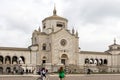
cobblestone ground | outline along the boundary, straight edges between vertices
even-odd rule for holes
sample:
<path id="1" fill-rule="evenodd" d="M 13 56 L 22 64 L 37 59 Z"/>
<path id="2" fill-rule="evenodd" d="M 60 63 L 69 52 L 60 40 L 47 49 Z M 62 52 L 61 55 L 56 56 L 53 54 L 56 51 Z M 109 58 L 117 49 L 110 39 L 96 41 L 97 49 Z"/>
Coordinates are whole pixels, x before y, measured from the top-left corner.
<path id="1" fill-rule="evenodd" d="M 93 75 L 95 74 L 91 75 L 66 75 L 66 76 L 65 80 L 120 80 L 120 74 L 103 74 L 105 75 L 101 74 Z M 17 75 L 0 75 L 0 80 L 35 80 L 40 76 L 36 75 L 21 75 L 23 76 Z M 56 75 L 49 75 L 47 79 L 48 80 L 59 80 L 58 76 Z"/>

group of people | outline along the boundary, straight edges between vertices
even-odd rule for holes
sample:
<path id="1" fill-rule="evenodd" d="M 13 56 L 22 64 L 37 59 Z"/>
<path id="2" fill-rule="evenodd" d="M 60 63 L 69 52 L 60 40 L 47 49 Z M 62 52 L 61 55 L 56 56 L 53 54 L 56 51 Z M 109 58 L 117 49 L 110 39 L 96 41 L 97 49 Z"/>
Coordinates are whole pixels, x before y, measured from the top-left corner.
<path id="1" fill-rule="evenodd" d="M 44 68 L 43 68 L 39 70 L 39 75 L 41 76 L 42 80 L 45 80 L 46 76 L 46 75 L 48 72 L 48 70 Z M 58 71 L 60 80 L 63 80 L 65 76 L 65 72 L 63 68 L 64 67 L 60 67 Z"/>
<path id="2" fill-rule="evenodd" d="M 59 79 L 62 80 L 65 78 L 65 69 L 64 71 L 63 67 L 60 67 L 58 71 L 59 75 Z M 39 71 L 39 73 L 41 76 L 42 80 L 44 80 L 45 80 L 46 76 L 46 73 L 49 71 L 47 69 L 43 68 Z M 91 69 L 87 69 L 87 74 L 90 74 L 91 73 Z M 43 79 L 43 78 L 44 78 L 44 79 Z"/>

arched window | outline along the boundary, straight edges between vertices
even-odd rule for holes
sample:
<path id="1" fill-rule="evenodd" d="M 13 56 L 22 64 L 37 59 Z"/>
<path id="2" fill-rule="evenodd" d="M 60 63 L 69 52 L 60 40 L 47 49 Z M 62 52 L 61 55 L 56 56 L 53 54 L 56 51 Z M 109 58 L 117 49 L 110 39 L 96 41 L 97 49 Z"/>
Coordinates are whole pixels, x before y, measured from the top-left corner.
<path id="1" fill-rule="evenodd" d="M 5 64 L 11 64 L 11 57 L 10 56 L 6 56 L 5 59 Z"/>
<path id="2" fill-rule="evenodd" d="M 4 60 L 3 56 L 0 56 L 0 64 L 3 64 L 3 58 Z"/>
<path id="3" fill-rule="evenodd" d="M 90 60 L 90 64 L 94 64 L 94 59 L 92 57 Z"/>
<path id="4" fill-rule="evenodd" d="M 99 65 L 99 62 L 97 58 L 94 60 L 94 64 Z"/>
<path id="5" fill-rule="evenodd" d="M 47 28 L 46 27 L 46 23 L 43 24 L 43 29 Z"/>
<path id="6" fill-rule="evenodd" d="M 89 59 L 87 57 L 85 60 L 85 64 L 89 64 Z"/>
<path id="7" fill-rule="evenodd" d="M 104 64 L 108 64 L 108 63 L 107 59 L 104 59 Z"/>
<path id="8" fill-rule="evenodd" d="M 22 56 L 20 56 L 20 62 L 21 64 L 25 64 L 25 58 Z"/>
<path id="9" fill-rule="evenodd" d="M 17 56 L 13 56 L 12 59 L 12 64 L 17 64 L 18 63 L 18 59 Z"/>
<path id="10" fill-rule="evenodd" d="M 100 59 L 99 62 L 100 65 L 103 65 L 103 59 Z"/>
<path id="11" fill-rule="evenodd" d="M 46 50 L 46 45 L 45 42 L 42 46 L 42 50 Z"/>

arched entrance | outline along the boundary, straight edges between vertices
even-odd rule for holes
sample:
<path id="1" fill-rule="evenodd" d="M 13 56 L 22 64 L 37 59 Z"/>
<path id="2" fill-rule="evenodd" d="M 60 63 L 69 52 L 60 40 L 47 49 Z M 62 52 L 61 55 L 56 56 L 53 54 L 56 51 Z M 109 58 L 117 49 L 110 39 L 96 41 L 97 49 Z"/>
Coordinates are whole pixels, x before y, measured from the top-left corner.
<path id="1" fill-rule="evenodd" d="M 89 64 L 89 59 L 87 57 L 85 60 L 85 64 Z"/>
<path id="2" fill-rule="evenodd" d="M 45 55 L 42 59 L 42 64 L 45 64 L 46 62 L 47 57 L 46 59 Z"/>
<path id="3" fill-rule="evenodd" d="M 0 74 L 3 74 L 3 67 L 0 67 Z"/>
<path id="4" fill-rule="evenodd" d="M 18 60 L 19 64 L 25 64 L 25 58 L 22 56 L 20 56 Z"/>
<path id="5" fill-rule="evenodd" d="M 90 60 L 90 64 L 94 64 L 94 59 L 92 57 Z"/>
<path id="6" fill-rule="evenodd" d="M 67 64 L 68 56 L 66 54 L 62 54 L 61 59 L 61 63 L 65 65 Z"/>
<path id="7" fill-rule="evenodd" d="M 107 65 L 108 63 L 107 59 L 104 59 L 104 64 Z"/>
<path id="8" fill-rule="evenodd" d="M 12 59 L 12 64 L 17 64 L 18 63 L 18 59 L 17 56 L 13 56 Z"/>
<path id="9" fill-rule="evenodd" d="M 5 59 L 5 64 L 11 64 L 11 57 L 10 56 L 6 56 Z"/>
<path id="10" fill-rule="evenodd" d="M 96 65 L 97 67 L 99 64 L 99 60 L 96 58 L 94 62 Z"/>
<path id="11" fill-rule="evenodd" d="M 24 56 L 20 56 L 21 60 L 22 58 L 23 64 L 25 64 L 25 60 Z"/>
<path id="12" fill-rule="evenodd" d="M 6 70 L 7 73 L 10 73 L 11 72 L 11 68 L 9 67 L 7 67 Z"/>
<path id="13" fill-rule="evenodd" d="M 103 59 L 99 59 L 99 65 L 103 65 Z"/>

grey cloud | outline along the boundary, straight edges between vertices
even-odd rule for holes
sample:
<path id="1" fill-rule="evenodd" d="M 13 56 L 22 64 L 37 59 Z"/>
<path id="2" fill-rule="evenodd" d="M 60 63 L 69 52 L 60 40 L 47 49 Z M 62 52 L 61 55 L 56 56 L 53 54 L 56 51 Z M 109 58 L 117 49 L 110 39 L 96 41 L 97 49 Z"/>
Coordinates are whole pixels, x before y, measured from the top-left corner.
<path id="1" fill-rule="evenodd" d="M 106 18 L 107 17 L 113 17 L 120 18 L 120 4 L 119 6 L 120 2 L 120 1 L 114 0 L 115 1 L 111 0 L 83 0 L 85 1 L 81 0 L 75 0 L 74 2 L 71 0 L 71 3 L 69 0 L 69 4 L 68 6 L 70 7 L 66 7 L 66 10 L 64 14 L 70 17 L 70 19 L 75 19 L 79 18 L 79 20 L 80 20 L 84 23 L 95 23 L 99 24 L 97 23 L 102 23 L 102 20 Z M 72 17 L 71 15 L 72 13 Z"/>
<path id="2" fill-rule="evenodd" d="M 16 20 L 13 19 L 8 17 L 3 19 L 5 19 L 5 22 L 3 23 L 1 23 L 2 28 L 3 27 L 7 27 L 3 29 L 10 30 L 18 30 L 24 32 L 28 32 L 30 28 L 29 29 L 30 25 L 25 22 L 21 20 L 16 19 Z"/>
<path id="3" fill-rule="evenodd" d="M 30 3 L 34 0 L 31 0 L 27 3 L 22 2 L 24 1 L 18 1 L 14 2 L 6 3 L 6 1 L 2 1 L 0 4 L 2 4 L 0 8 L 0 10 L 2 10 L 0 14 L 0 21 L 3 20 L 4 20 L 4 24 L 3 21 L 2 21 L 0 25 L 8 28 L 5 30 L 11 30 L 15 29 L 13 30 L 18 30 L 26 33 L 34 29 L 35 29 L 36 25 L 38 26 L 36 27 L 40 27 L 38 25 L 42 24 L 41 23 L 40 20 L 42 16 L 41 16 L 43 13 L 45 11 L 40 9 L 42 9 L 42 6 L 41 8 L 39 3 L 39 5 L 34 2 L 35 3 Z M 43 12 L 42 12 L 40 11 L 44 11 Z"/>
<path id="4" fill-rule="evenodd" d="M 107 45 L 108 47 L 108 44 L 103 44 L 111 41 L 107 39 L 113 38 L 116 34 L 117 38 L 120 30 L 118 27 L 120 25 L 116 26 L 114 25 L 115 23 L 112 24 L 108 22 L 105 21 L 112 18 L 113 22 L 118 21 L 119 24 L 120 13 L 120 5 L 119 7 L 120 1 L 116 0 L 112 1 L 114 0 L 59 0 L 61 1 L 55 0 L 48 0 L 50 1 L 44 0 L 11 0 L 13 1 L 7 0 L 0 0 L 0 29 L 2 26 L 2 30 L 3 32 L 0 31 L 0 42 L 5 40 L 2 39 L 5 39 L 6 39 L 6 45 L 7 45 L 7 43 L 11 45 L 14 44 L 17 46 L 18 45 L 14 42 L 12 42 L 14 43 L 8 42 L 13 40 L 13 39 L 11 39 L 8 41 L 7 40 L 9 38 L 12 36 L 21 36 L 21 40 L 17 39 L 15 37 L 14 41 L 19 42 L 24 45 L 25 42 L 26 44 L 28 40 L 26 38 L 30 40 L 31 36 L 30 36 L 33 30 L 38 28 L 41 24 L 42 19 L 48 16 L 52 15 L 53 5 L 54 5 L 54 1 L 57 2 L 58 6 L 57 4 L 56 6 L 58 10 L 58 15 L 60 14 L 59 11 L 59 9 L 63 9 L 60 11 L 64 11 L 61 14 L 66 18 L 69 20 L 69 25 L 71 25 L 67 27 L 74 27 L 78 28 L 79 32 L 79 34 L 82 34 L 82 28 L 86 27 L 83 33 L 85 33 L 89 34 L 89 36 L 85 34 L 81 35 L 80 36 L 80 47 L 85 50 L 104 50 L 103 47 L 105 48 L 104 45 Z M 98 38 L 102 38 L 101 41 L 99 41 L 91 40 L 91 42 L 87 42 L 87 41 L 85 38 L 94 37 L 94 39 L 98 40 Z M 96 47 L 96 46 L 92 48 L 88 45 L 96 45 L 96 44 L 100 46 L 98 47 Z M 88 24 L 92 24 L 96 29 L 95 30 L 91 28 L 92 27 Z M 8 35 L 10 37 L 7 37 L 3 36 L 7 33 L 8 33 L 12 35 Z M 113 25 L 118 29 L 116 31 L 113 27 Z M 113 18 L 117 18 L 119 20 L 113 20 Z M 88 32 L 87 32 L 90 28 L 92 30 Z M 104 38 L 100 36 L 104 36 L 106 38 Z M 26 41 L 22 41 L 22 40 L 27 40 Z M 13 35 L 11 34 L 15 34 L 17 35 Z M 84 36 L 85 36 L 87 37 L 84 38 Z"/>

